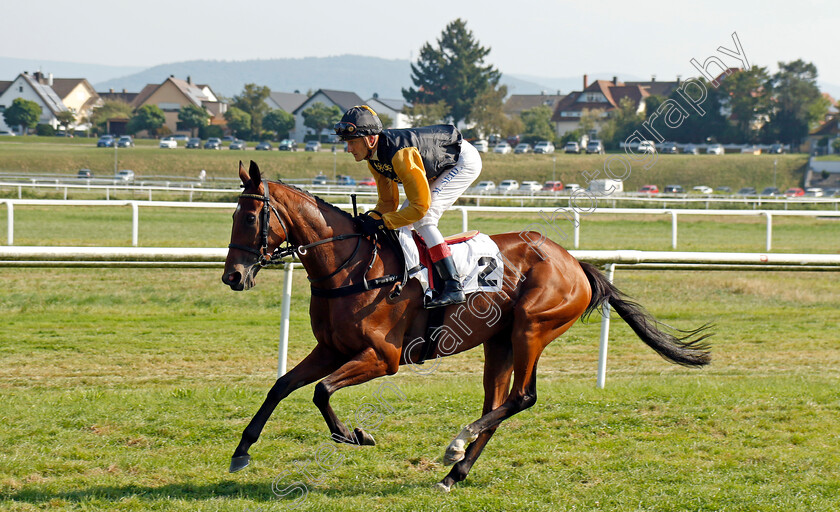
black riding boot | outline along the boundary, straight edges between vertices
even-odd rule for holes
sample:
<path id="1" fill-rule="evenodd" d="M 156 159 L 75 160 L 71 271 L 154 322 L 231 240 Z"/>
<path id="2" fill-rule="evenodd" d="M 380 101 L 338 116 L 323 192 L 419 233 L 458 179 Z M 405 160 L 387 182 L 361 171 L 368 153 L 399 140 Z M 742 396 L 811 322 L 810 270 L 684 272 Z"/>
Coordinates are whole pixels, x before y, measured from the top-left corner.
<path id="1" fill-rule="evenodd" d="M 466 299 L 464 292 L 451 255 L 433 263 L 434 267 L 444 282 L 444 287 L 440 294 L 431 300 L 426 304 L 426 308 L 434 308 L 457 304 L 464 303 Z"/>

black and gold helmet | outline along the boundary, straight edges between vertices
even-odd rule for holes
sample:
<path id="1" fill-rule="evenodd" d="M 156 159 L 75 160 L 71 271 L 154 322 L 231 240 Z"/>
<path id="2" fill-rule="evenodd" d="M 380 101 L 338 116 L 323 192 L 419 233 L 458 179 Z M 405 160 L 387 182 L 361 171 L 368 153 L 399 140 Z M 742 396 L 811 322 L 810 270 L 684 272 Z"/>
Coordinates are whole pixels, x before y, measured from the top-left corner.
<path id="1" fill-rule="evenodd" d="M 366 105 L 352 107 L 345 112 L 340 122 L 336 123 L 334 127 L 335 132 L 341 140 L 346 140 L 358 138 L 365 136 L 378 134 L 382 132 L 383 128 L 380 118 L 373 109 Z"/>

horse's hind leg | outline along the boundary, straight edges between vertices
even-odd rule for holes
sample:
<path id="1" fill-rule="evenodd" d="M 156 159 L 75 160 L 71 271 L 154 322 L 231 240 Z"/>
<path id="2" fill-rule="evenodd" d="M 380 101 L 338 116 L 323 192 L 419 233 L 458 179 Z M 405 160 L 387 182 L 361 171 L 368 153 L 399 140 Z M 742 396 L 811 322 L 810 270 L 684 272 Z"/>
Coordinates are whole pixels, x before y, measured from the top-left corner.
<path id="1" fill-rule="evenodd" d="M 395 373 L 398 367 L 398 353 L 391 365 L 381 358 L 374 349 L 369 347 L 358 354 L 316 385 L 313 397 L 313 401 L 322 414 L 330 430 L 332 439 L 336 442 L 363 445 L 376 445 L 373 437 L 358 426 L 351 432 L 338 418 L 329 404 L 330 395 L 344 387 L 360 384 L 381 376 Z"/>
<path id="2" fill-rule="evenodd" d="M 325 376 L 341 364 L 332 351 L 318 344 L 308 356 L 291 370 L 277 380 L 268 393 L 264 402 L 243 432 L 240 443 L 235 450 L 232 459 L 230 469 L 231 473 L 244 469 L 251 462 L 248 453 L 250 446 L 256 443 L 267 421 L 279 402 L 295 390 Z"/>
<path id="3" fill-rule="evenodd" d="M 503 403 L 507 396 L 510 388 L 510 379 L 513 368 L 512 350 L 510 340 L 510 332 L 508 331 L 484 343 L 485 363 L 483 382 L 485 394 L 483 409 L 483 415 L 488 413 Z M 460 455 L 462 459 L 454 465 L 452 469 L 444 479 L 436 484 L 437 488 L 448 493 L 452 485 L 465 479 L 468 473 L 495 432 L 496 426 L 482 432 L 465 450 L 461 449 Z"/>

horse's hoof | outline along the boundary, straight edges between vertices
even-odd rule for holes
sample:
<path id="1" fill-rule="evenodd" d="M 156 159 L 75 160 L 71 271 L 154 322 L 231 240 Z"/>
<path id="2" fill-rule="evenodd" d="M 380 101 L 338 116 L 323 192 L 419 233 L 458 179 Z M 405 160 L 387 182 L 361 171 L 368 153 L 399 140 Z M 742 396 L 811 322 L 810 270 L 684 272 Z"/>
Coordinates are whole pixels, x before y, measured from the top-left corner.
<path id="1" fill-rule="evenodd" d="M 232 457 L 229 472 L 233 473 L 241 470 L 250 465 L 250 455 L 245 455 L 236 457 Z"/>
<path id="2" fill-rule="evenodd" d="M 372 436 L 363 430 L 359 428 L 355 428 L 354 432 L 358 445 L 363 446 L 375 446 L 376 442 Z"/>
<path id="3" fill-rule="evenodd" d="M 448 466 L 459 462 L 465 458 L 465 451 L 462 447 L 460 450 L 451 446 L 446 449 L 443 459 L 444 466 Z"/>
<path id="4" fill-rule="evenodd" d="M 449 493 L 451 488 L 443 483 L 444 482 L 438 482 L 432 487 L 437 490 L 444 493 Z"/>

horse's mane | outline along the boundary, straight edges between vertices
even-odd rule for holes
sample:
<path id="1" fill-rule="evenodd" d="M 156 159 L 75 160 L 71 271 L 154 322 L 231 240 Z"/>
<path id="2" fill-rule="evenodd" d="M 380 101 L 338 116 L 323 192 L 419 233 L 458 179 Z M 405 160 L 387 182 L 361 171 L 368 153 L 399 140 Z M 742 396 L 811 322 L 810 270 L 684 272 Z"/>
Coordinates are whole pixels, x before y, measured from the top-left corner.
<path id="1" fill-rule="evenodd" d="M 297 186 L 286 183 L 280 180 L 274 182 L 297 192 L 305 196 L 314 200 L 318 206 L 324 206 L 325 208 L 345 217 L 348 219 L 352 219 L 352 215 L 338 207 L 323 199 L 303 189 L 297 187 Z"/>

